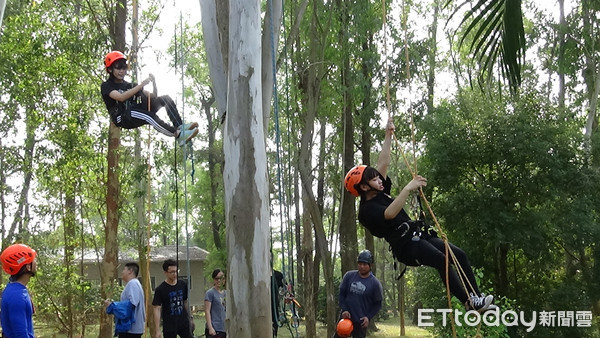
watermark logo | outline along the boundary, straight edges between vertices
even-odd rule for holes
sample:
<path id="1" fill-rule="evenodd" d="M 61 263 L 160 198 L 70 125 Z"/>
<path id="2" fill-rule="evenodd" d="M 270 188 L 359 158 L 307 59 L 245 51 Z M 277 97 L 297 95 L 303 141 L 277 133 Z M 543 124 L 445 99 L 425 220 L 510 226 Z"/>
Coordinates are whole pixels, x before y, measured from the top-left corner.
<path id="1" fill-rule="evenodd" d="M 430 327 L 434 326 L 434 316 L 438 315 L 442 315 L 442 326 L 449 325 L 448 321 L 449 315 L 453 314 L 454 322 L 457 326 L 477 326 L 481 324 L 489 326 L 525 326 L 527 332 L 533 331 L 536 326 L 551 327 L 591 327 L 592 323 L 592 311 L 533 311 L 530 315 L 526 315 L 523 311 L 506 310 L 501 312 L 499 307 L 481 314 L 473 310 L 464 312 L 457 309 L 418 309 L 418 326 L 423 327 Z"/>

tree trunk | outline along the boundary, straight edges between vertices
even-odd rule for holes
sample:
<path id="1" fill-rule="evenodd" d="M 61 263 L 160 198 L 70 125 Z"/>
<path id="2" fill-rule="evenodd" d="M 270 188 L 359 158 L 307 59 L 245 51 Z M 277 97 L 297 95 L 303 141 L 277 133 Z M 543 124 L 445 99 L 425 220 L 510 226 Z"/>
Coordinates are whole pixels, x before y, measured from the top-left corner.
<path id="1" fill-rule="evenodd" d="M 234 337 L 249 338 L 272 337 L 270 297 L 269 234 L 269 204 L 266 148 L 263 124 L 261 72 L 260 44 L 260 1 L 240 0 L 230 0 L 229 49 L 229 73 L 227 107 L 227 115 L 225 120 L 224 143 L 225 165 L 224 169 L 225 203 L 227 226 L 228 266 L 228 288 L 226 325 L 228 334 Z"/>
<path id="2" fill-rule="evenodd" d="M 558 92 L 558 103 L 559 109 L 564 109 L 565 105 L 565 66 L 563 65 L 566 46 L 566 33 L 567 24 L 565 18 L 564 4 L 564 0 L 558 0 L 559 14 L 559 22 L 558 37 L 559 51 L 557 61 L 559 63 L 558 72 L 559 85 Z"/>
<path id="3" fill-rule="evenodd" d="M 582 1 L 582 13 L 583 27 L 585 68 L 583 72 L 584 80 L 586 85 L 588 102 L 587 111 L 587 118 L 585 128 L 585 138 L 588 144 L 588 149 L 591 154 L 591 140 L 593 132 L 597 129 L 598 124 L 597 113 L 598 97 L 600 94 L 600 72 L 598 69 L 598 61 L 592 51 L 596 51 L 595 40 L 595 34 L 591 33 L 594 31 L 593 22 L 594 11 L 590 7 L 589 1 Z"/>
<path id="4" fill-rule="evenodd" d="M 208 59 L 210 76 L 215 97 L 219 116 L 219 120 L 222 120 L 225 114 L 227 102 L 227 61 L 228 33 L 226 29 L 229 21 L 228 15 L 229 11 L 228 0 L 200 0 L 202 25 L 204 39 L 204 43 Z"/>
<path id="5" fill-rule="evenodd" d="M 340 23 L 340 29 L 338 32 L 338 42 L 342 51 L 342 62 L 340 70 L 340 79 L 342 91 L 343 134 L 344 138 L 343 156 L 344 174 L 354 166 L 354 133 L 352 111 L 353 113 L 353 106 L 349 91 L 351 90 L 349 77 L 351 72 L 349 57 L 349 50 L 347 38 L 348 33 L 347 29 L 349 21 L 348 12 L 345 1 L 337 0 L 336 5 L 338 11 Z M 340 249 L 341 271 L 342 275 L 347 271 L 355 269 L 358 250 L 357 241 L 357 233 L 355 203 L 355 198 L 345 190 L 342 195 L 341 218 L 339 230 L 340 242 Z"/>
<path id="6" fill-rule="evenodd" d="M 274 77 L 276 76 L 276 63 L 279 37 L 282 18 L 282 13 L 283 7 L 282 0 L 273 0 L 267 1 L 267 5 L 263 28 L 261 45 L 262 57 L 262 75 L 261 73 L 263 88 L 262 100 L 263 110 L 263 115 L 264 129 L 268 131 L 271 104 L 274 88 L 277 84 Z"/>
<path id="7" fill-rule="evenodd" d="M 312 145 L 312 137 L 314 133 L 314 127 L 320 99 L 320 83 L 324 72 L 322 63 L 324 50 L 319 43 L 321 37 L 317 32 L 317 19 L 314 15 L 311 25 L 311 38 L 309 65 L 301 78 L 300 88 L 303 93 L 304 108 L 301 115 L 302 131 L 299 154 L 299 170 L 302 190 L 306 197 L 305 201 L 311 217 L 317 246 L 322 256 L 324 277 L 326 286 L 327 312 L 327 323 L 335 323 L 337 318 L 336 311 L 336 301 L 334 297 L 333 272 L 331 255 L 327 245 L 327 241 L 322 220 L 322 216 L 317 205 L 312 189 L 313 181 L 311 161 Z M 328 336 L 332 336 L 334 332 L 333 325 L 328 325 Z M 308 308 L 304 311 L 314 311 L 314 309 Z"/>
<path id="8" fill-rule="evenodd" d="M 107 162 L 108 166 L 107 179 L 107 192 L 106 197 L 107 213 L 105 233 L 104 253 L 100 271 L 101 279 L 101 296 L 103 299 L 112 298 L 113 294 L 109 294 L 110 287 L 117 277 L 118 255 L 118 246 L 117 237 L 119 221 L 119 216 L 118 212 L 120 184 L 118 174 L 120 134 L 121 130 L 114 123 L 110 122 L 108 136 L 108 141 Z M 127 0 L 118 0 L 115 5 L 115 17 L 113 30 L 111 32 L 115 44 L 112 49 L 123 51 L 125 50 L 125 28 L 127 17 Z M 104 311 L 100 311 L 100 323 L 99 338 L 108 338 L 113 336 L 113 320 Z"/>
<path id="9" fill-rule="evenodd" d="M 316 292 L 314 283 L 315 259 L 313 255 L 314 248 L 313 235 L 311 224 L 310 212 L 307 207 L 308 203 L 303 203 L 304 207 L 302 220 L 303 236 L 302 245 L 300 251 L 304 269 L 303 277 L 304 297 L 304 323 L 306 332 L 305 333 L 306 337 L 317 337 L 316 330 L 316 311 L 315 296 Z M 303 195 L 303 201 L 306 201 L 307 197 Z"/>
<path id="10" fill-rule="evenodd" d="M 2 246 L 4 249 L 14 238 L 15 235 L 21 232 L 16 230 L 22 228 L 22 224 L 27 221 L 25 216 L 28 203 L 28 195 L 33 177 L 33 166 L 36 142 L 35 135 L 38 125 L 33 124 L 28 118 L 26 121 L 26 133 L 25 146 L 22 166 L 22 170 L 24 173 L 24 180 L 19 194 L 18 203 L 14 216 L 13 221 L 7 233 L 6 234 L 2 228 L 4 236 Z M 27 114 L 24 116 L 28 116 L 31 114 Z"/>
<path id="11" fill-rule="evenodd" d="M 106 205 L 107 203 L 107 215 L 105 231 L 104 253 L 101 265 L 101 295 L 102 299 L 112 298 L 113 295 L 108 293 L 112 284 L 117 277 L 118 254 L 117 235 L 119 219 L 118 211 L 119 189 L 118 167 L 119 157 L 120 129 L 111 122 L 109 128 L 109 142 L 107 158 L 108 164 Z M 104 311 L 100 311 L 100 327 L 99 338 L 106 338 L 112 337 L 113 333 L 112 318 L 107 315 Z"/>
<path id="12" fill-rule="evenodd" d="M 500 295 L 507 295 L 508 287 L 508 266 L 507 259 L 509 248 L 508 244 L 501 243 L 496 247 L 495 264 L 495 288 L 496 292 Z"/>
<path id="13" fill-rule="evenodd" d="M 429 29 L 430 34 L 429 38 L 428 65 L 427 88 L 427 92 L 428 92 L 426 101 L 427 103 L 427 110 L 428 114 L 433 114 L 434 88 L 435 90 L 435 78 L 437 47 L 437 33 L 439 10 L 439 0 L 434 0 L 433 7 L 433 20 L 432 24 Z"/>
<path id="14" fill-rule="evenodd" d="M 6 1 L 7 0 L 0 0 L 0 28 L 2 25 L 2 23 L 5 9 Z"/>
<path id="15" fill-rule="evenodd" d="M 218 177 L 215 171 L 217 167 L 217 149 L 215 149 L 215 133 L 217 128 L 214 123 L 214 119 L 211 113 L 211 106 L 215 101 L 215 97 L 213 96 L 208 99 L 202 98 L 201 100 L 203 112 L 204 111 L 207 122 L 208 150 L 208 169 L 210 185 L 210 198 L 211 226 L 214 244 L 217 250 L 222 251 L 223 247 L 220 231 L 221 227 L 220 218 L 217 214 L 217 205 Z"/>

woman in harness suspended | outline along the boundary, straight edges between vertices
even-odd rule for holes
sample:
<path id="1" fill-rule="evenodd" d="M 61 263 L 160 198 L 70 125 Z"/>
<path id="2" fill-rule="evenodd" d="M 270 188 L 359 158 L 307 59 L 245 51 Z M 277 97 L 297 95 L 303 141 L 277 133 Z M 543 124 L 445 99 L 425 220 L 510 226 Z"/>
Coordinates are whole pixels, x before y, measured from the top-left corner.
<path id="1" fill-rule="evenodd" d="M 394 126 L 391 120 L 387 124 L 385 138 L 376 168 L 364 165 L 355 166 L 347 174 L 344 181 L 345 187 L 354 197 L 361 197 L 358 216 L 360 223 L 376 237 L 385 238 L 390 245 L 395 258 L 399 261 L 409 266 L 418 266 L 423 265 L 433 267 L 437 269 L 442 280 L 446 285 L 446 262 L 444 241 L 434 234 L 422 230 L 417 222 L 412 221 L 403 208 L 411 192 L 427 185 L 427 179 L 418 175 L 409 182 L 395 198 L 390 196 L 392 183 L 387 174 L 388 167 L 391 159 L 391 143 Z M 481 294 L 479 290 L 467 256 L 462 249 L 448 243 L 462 269 L 449 268 L 449 285 L 451 293 L 463 303 L 467 309 L 482 312 L 495 308 L 492 295 Z M 462 274 L 462 279 L 469 291 L 465 290 L 457 272 Z"/>
<path id="2" fill-rule="evenodd" d="M 158 132 L 171 137 L 176 137 L 181 147 L 198 134 L 198 122 L 184 124 L 173 100 L 167 95 L 156 97 L 156 84 L 152 74 L 140 84 L 127 82 L 124 78 L 127 73 L 127 64 L 125 55 L 119 51 L 111 51 L 105 57 L 104 64 L 109 77 L 101 86 L 101 94 L 108 110 L 112 121 L 116 126 L 127 129 L 132 129 L 147 124 L 152 125 Z M 164 106 L 173 125 L 165 122 L 158 117 L 156 113 Z M 153 93 L 144 90 L 144 86 L 153 82 Z"/>

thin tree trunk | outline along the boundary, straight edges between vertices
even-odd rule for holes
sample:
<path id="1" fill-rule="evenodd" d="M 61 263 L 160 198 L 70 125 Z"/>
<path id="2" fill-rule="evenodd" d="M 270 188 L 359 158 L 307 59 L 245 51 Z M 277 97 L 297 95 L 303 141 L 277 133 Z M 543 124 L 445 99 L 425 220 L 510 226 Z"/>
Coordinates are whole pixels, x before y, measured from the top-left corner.
<path id="1" fill-rule="evenodd" d="M 2 246 L 4 248 L 13 240 L 16 233 L 21 233 L 16 229 L 20 229 L 26 220 L 26 210 L 28 203 L 28 195 L 33 177 L 33 162 L 37 141 L 35 138 L 35 132 L 38 126 L 30 124 L 33 123 L 27 119 L 26 124 L 26 135 L 22 170 L 24 173 L 24 179 L 18 199 L 18 203 L 13 220 L 9 229 L 4 235 Z"/>
<path id="2" fill-rule="evenodd" d="M 567 24 L 566 25 L 564 6 L 564 0 L 558 0 L 559 10 L 559 22 L 558 37 L 559 51 L 557 60 L 559 64 L 558 71 L 559 84 L 558 93 L 558 103 L 559 109 L 564 109 L 565 105 L 565 68 L 563 64 L 564 60 L 564 55 L 566 47 L 565 35 Z"/>
<path id="3" fill-rule="evenodd" d="M 309 309 L 304 311 L 304 323 L 306 332 L 305 333 L 306 337 L 317 337 L 316 330 L 316 311 L 315 296 L 316 292 L 314 282 L 313 284 L 314 278 L 315 264 L 313 255 L 314 247 L 312 232 L 310 213 L 307 207 L 308 202 L 303 203 L 304 207 L 302 221 L 303 234 L 301 250 L 301 259 L 304 270 L 303 278 L 304 296 L 304 309 Z M 307 196 L 303 196 L 303 201 L 307 200 Z"/>
<path id="4" fill-rule="evenodd" d="M 109 128 L 109 143 L 107 159 L 108 161 L 107 186 L 106 205 L 107 203 L 107 217 L 105 231 L 104 253 L 101 265 L 101 295 L 102 299 L 107 299 L 114 296 L 108 292 L 113 282 L 117 277 L 118 254 L 117 235 L 119 219 L 118 215 L 119 185 L 118 171 L 119 155 L 120 129 L 111 122 Z M 100 311 L 101 315 L 100 320 L 100 327 L 99 338 L 107 338 L 112 337 L 113 331 L 112 318 L 107 315 L 104 311 Z"/>
<path id="5" fill-rule="evenodd" d="M 351 71 L 349 57 L 350 51 L 348 45 L 347 30 L 349 22 L 349 16 L 346 2 L 337 0 L 336 5 L 339 16 L 340 26 L 338 33 L 338 41 L 342 54 L 342 62 L 340 70 L 340 79 L 342 91 L 342 111 L 344 143 L 343 153 L 344 169 L 344 173 L 354 166 L 354 140 L 353 119 L 352 115 L 353 109 L 353 104 L 350 95 L 351 86 L 350 81 L 350 75 Z M 339 227 L 341 271 L 342 275 L 347 271 L 351 270 L 356 268 L 356 259 L 358 251 L 357 244 L 357 233 L 355 203 L 354 197 L 345 191 L 342 198 L 341 214 L 342 219 Z"/>
<path id="6" fill-rule="evenodd" d="M 202 98 L 201 100 L 203 112 L 204 111 L 207 122 L 208 150 L 208 169 L 210 185 L 210 196 L 211 228 L 214 242 L 216 249 L 220 251 L 223 247 L 220 231 L 221 227 L 219 220 L 221 219 L 217 214 L 217 198 L 218 184 L 217 175 L 215 171 L 217 167 L 217 149 L 215 149 L 215 136 L 216 128 L 214 124 L 214 119 L 211 113 L 211 107 L 215 100 L 214 95 L 208 99 Z"/>
<path id="7" fill-rule="evenodd" d="M 434 88 L 435 90 L 435 78 L 437 47 L 437 30 L 438 26 L 439 6 L 439 0 L 434 0 L 433 6 L 434 6 L 433 16 L 433 20 L 432 24 L 429 29 L 430 34 L 429 39 L 430 39 L 429 43 L 428 64 L 427 89 L 428 92 L 426 101 L 427 103 L 427 110 L 428 114 L 433 114 Z"/>
<path id="8" fill-rule="evenodd" d="M 72 273 L 75 273 L 73 264 L 76 244 L 76 202 L 75 197 L 76 185 L 70 178 L 66 178 L 67 182 L 64 182 L 66 190 L 65 196 L 64 221 L 63 219 L 64 231 L 64 248 L 65 280 L 69 280 Z M 77 325 L 74 320 L 75 316 L 73 309 L 73 300 L 75 296 L 75 293 L 70 293 L 64 296 L 66 311 L 65 321 L 68 337 L 73 337 L 74 331 Z"/>
<path id="9" fill-rule="evenodd" d="M 110 287 L 117 278 L 118 254 L 118 246 L 117 237 L 119 221 L 118 207 L 119 203 L 119 195 L 120 186 L 118 174 L 120 134 L 121 130 L 114 123 L 110 122 L 108 136 L 108 143 L 107 161 L 108 165 L 107 180 L 107 192 L 106 196 L 107 214 L 105 233 L 104 253 L 101 268 L 101 297 L 104 299 L 112 298 L 113 294 L 109 294 Z M 123 51 L 125 50 L 126 41 L 125 36 L 125 29 L 127 17 L 127 0 L 118 0 L 115 6 L 115 11 L 114 30 L 111 31 L 115 44 L 112 49 Z M 113 333 L 113 320 L 104 311 L 100 311 L 100 323 L 99 338 L 106 338 L 112 337 Z"/>

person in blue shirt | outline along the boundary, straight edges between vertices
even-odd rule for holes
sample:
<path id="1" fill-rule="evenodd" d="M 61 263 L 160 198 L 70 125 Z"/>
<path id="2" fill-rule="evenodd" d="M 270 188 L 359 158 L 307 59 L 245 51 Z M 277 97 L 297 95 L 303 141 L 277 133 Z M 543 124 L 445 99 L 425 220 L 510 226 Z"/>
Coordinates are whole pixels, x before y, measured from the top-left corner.
<path id="1" fill-rule="evenodd" d="M 105 300 L 106 309 L 107 313 L 115 315 L 115 334 L 120 338 L 141 338 L 145 330 L 146 312 L 144 292 L 140 282 L 137 278 L 139 271 L 139 265 L 134 262 L 128 262 L 125 266 L 122 272 L 122 280 L 127 284 L 121 294 L 120 301 L 116 302 L 109 300 Z"/>
<path id="2" fill-rule="evenodd" d="M 341 318 L 352 320 L 353 324 L 352 338 L 362 338 L 366 337 L 367 329 L 370 322 L 382 307 L 383 295 L 383 289 L 381 284 L 377 278 L 371 273 L 371 265 L 373 262 L 373 256 L 369 250 L 362 250 L 357 259 L 358 269 L 346 272 L 340 285 L 339 299 L 339 303 L 341 310 Z M 335 337 L 340 337 L 336 332 Z"/>
<path id="3" fill-rule="evenodd" d="M 33 317 L 34 309 L 32 301 L 27 288 L 27 284 L 35 274 L 37 269 L 36 256 L 36 251 L 24 244 L 13 244 L 5 249 L 0 256 L 3 270 L 11 276 L 8 284 L 2 293 L 0 316 L 3 337 L 34 338 Z"/>

